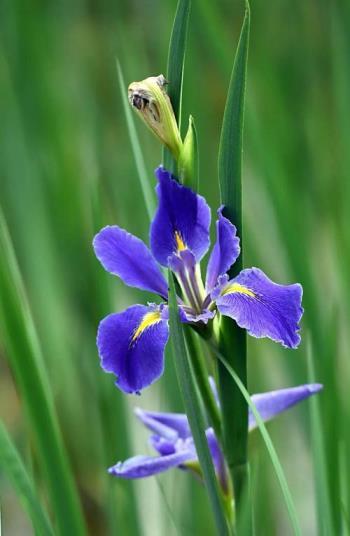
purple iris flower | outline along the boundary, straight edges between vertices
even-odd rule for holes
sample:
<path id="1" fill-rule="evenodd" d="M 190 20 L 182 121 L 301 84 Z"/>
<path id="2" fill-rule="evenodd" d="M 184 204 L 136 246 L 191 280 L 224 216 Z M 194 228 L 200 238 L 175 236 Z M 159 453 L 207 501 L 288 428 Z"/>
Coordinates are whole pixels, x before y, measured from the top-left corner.
<path id="1" fill-rule="evenodd" d="M 157 452 L 159 456 L 135 456 L 123 462 L 119 462 L 108 470 L 111 474 L 126 479 L 135 479 L 154 475 L 165 471 L 173 467 L 178 467 L 182 469 L 191 469 L 199 473 L 198 460 L 186 415 L 174 413 L 165 413 L 145 411 L 136 407 L 135 412 L 137 416 L 153 434 L 150 438 L 150 443 L 153 449 Z M 252 399 L 262 419 L 268 421 L 289 408 L 321 390 L 322 384 L 308 384 L 300 386 L 252 395 Z M 227 470 L 222 452 L 212 428 L 207 428 L 206 433 L 209 447 L 217 475 L 224 491 L 228 490 L 228 483 Z M 257 425 L 254 416 L 249 409 L 249 431 L 253 430 Z"/>
<path id="2" fill-rule="evenodd" d="M 301 305 L 302 287 L 298 284 L 284 286 L 274 283 L 258 268 L 243 269 L 235 279 L 229 279 L 226 273 L 239 256 L 240 248 L 235 226 L 222 213 L 224 207 L 219 208 L 216 226 L 217 238 L 209 258 L 205 283 L 203 284 L 199 263 L 208 250 L 210 245 L 209 232 L 211 217 L 210 209 L 204 198 L 176 181 L 162 166 L 156 170 L 158 207 L 150 229 L 150 251 L 143 241 L 117 226 L 106 226 L 95 237 L 93 243 L 96 256 L 107 271 L 120 277 L 127 285 L 155 293 L 166 301 L 168 294 L 168 286 L 159 265 L 169 268 L 173 271 L 182 290 L 182 295 L 179 301 L 182 322 L 205 324 L 214 317 L 217 311 L 234 319 L 240 327 L 247 329 L 248 333 L 256 337 L 267 337 L 289 348 L 296 348 L 300 341 L 298 324 L 303 312 Z M 164 371 L 164 350 L 169 336 L 167 304 L 163 304 L 134 305 L 121 312 L 108 315 L 99 325 L 97 343 L 102 366 L 105 371 L 114 373 L 117 377 L 116 385 L 126 393 L 137 393 L 154 382 Z"/>

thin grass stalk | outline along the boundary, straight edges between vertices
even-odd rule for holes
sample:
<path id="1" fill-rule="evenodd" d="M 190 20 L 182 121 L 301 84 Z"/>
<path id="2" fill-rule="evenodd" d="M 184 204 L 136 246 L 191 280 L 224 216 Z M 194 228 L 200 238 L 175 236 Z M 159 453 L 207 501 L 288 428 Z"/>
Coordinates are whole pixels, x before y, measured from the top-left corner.
<path id="1" fill-rule="evenodd" d="M 0 265 L 0 287 L 2 299 L 0 303 L 0 322 L 2 339 L 22 400 L 30 430 L 33 435 L 38 456 L 40 467 L 44 474 L 51 505 L 55 518 L 55 525 L 58 535 L 74 534 L 78 536 L 86 533 L 78 495 L 73 480 L 67 454 L 64 447 L 54 406 L 52 393 L 46 371 L 40 346 L 17 262 L 4 218 L 0 210 L 0 250 L 2 261 Z"/>
<path id="2" fill-rule="evenodd" d="M 180 131 L 181 131 L 181 119 L 182 97 L 183 79 L 187 38 L 191 5 L 191 0 L 179 0 L 178 2 L 169 45 L 167 69 L 167 78 L 169 82 L 168 93 Z M 163 152 L 163 165 L 170 171 L 176 175 L 177 173 L 177 165 L 175 160 L 168 149 L 164 147 Z"/>

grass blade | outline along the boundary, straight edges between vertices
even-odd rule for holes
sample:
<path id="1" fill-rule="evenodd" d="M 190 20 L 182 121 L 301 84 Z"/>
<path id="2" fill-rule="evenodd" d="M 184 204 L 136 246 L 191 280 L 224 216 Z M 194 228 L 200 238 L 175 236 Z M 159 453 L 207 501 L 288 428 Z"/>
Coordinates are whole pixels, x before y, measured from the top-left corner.
<path id="1" fill-rule="evenodd" d="M 3 423 L 0 420 L 0 465 L 1 471 L 12 483 L 24 507 L 32 521 L 34 530 L 41 536 L 49 536 L 54 534 L 48 518 L 43 510 L 32 483 L 20 457 L 20 456 Z"/>
<path id="2" fill-rule="evenodd" d="M 241 240 L 241 255 L 230 271 L 230 276 L 234 277 L 242 269 L 243 263 L 242 228 L 242 182 L 241 178 L 244 104 L 250 20 L 250 5 L 246 1 L 246 10 L 233 67 L 225 109 L 220 141 L 218 165 L 220 193 L 225 215 L 233 222 L 236 227 Z M 218 370 L 223 419 L 224 441 L 227 460 L 233 480 L 238 521 L 240 517 L 240 507 L 242 498 L 242 510 L 247 508 L 243 505 L 243 498 L 249 496 L 247 457 L 248 425 L 248 408 L 240 390 L 224 366 L 219 361 Z M 241 329 L 229 318 L 223 317 L 220 325 L 219 348 L 223 355 L 227 356 L 230 364 L 237 372 L 243 384 L 247 386 L 246 332 Z"/>
<path id="3" fill-rule="evenodd" d="M 310 411 L 311 427 L 312 445 L 314 469 L 315 487 L 316 497 L 318 532 L 321 536 L 325 536 L 336 532 L 332 522 L 331 503 L 329 499 L 329 488 L 327 485 L 327 474 L 326 451 L 321 422 L 321 416 L 319 400 L 316 396 L 310 400 Z M 315 377 L 312 346 L 310 337 L 308 336 L 307 345 L 309 376 L 309 381 L 312 383 Z"/>
<path id="4" fill-rule="evenodd" d="M 48 488 L 52 508 L 55 514 L 57 529 L 57 533 L 62 535 L 71 534 L 80 535 L 85 534 L 84 524 L 76 491 L 73 482 L 66 453 L 62 441 L 49 384 L 40 348 L 17 262 L 4 218 L 0 211 L 0 254 L 2 261 L 0 265 L 0 287 L 2 299 L 0 303 L 0 321 L 2 341 L 11 365 L 27 416 L 39 458 L 40 467 L 44 473 Z"/>
<path id="5" fill-rule="evenodd" d="M 145 204 L 150 221 L 155 213 L 155 194 L 150 184 L 146 167 L 135 125 L 131 109 L 128 102 L 124 77 L 119 60 L 116 61 L 119 84 L 127 125 L 130 140 L 139 179 L 144 199 Z"/>
<path id="6" fill-rule="evenodd" d="M 201 405 L 192 371 L 186 346 L 181 322 L 180 322 L 176 298 L 174 278 L 169 270 L 169 284 L 170 288 L 169 297 L 169 308 L 172 352 L 174 359 L 178 380 L 191 430 L 195 444 L 206 487 L 217 526 L 218 534 L 223 535 L 229 534 L 219 490 L 212 460 L 206 438 L 205 431 L 205 427 Z"/>
<path id="7" fill-rule="evenodd" d="M 179 0 L 174 20 L 169 46 L 167 72 L 167 78 L 169 82 L 168 93 L 180 131 L 181 131 L 181 118 L 182 94 L 184 67 L 187 38 L 191 5 L 191 0 Z M 176 165 L 172 156 L 169 151 L 165 148 L 163 152 L 163 165 L 172 172 L 176 172 Z"/>
<path id="8" fill-rule="evenodd" d="M 285 477 L 284 472 L 273 444 L 265 425 L 261 417 L 244 384 L 225 358 L 213 346 L 212 348 L 219 360 L 225 367 L 237 386 L 254 416 L 268 452 L 278 480 L 284 499 L 290 519 L 294 534 L 297 536 L 301 536 L 301 531 L 292 497 Z"/>

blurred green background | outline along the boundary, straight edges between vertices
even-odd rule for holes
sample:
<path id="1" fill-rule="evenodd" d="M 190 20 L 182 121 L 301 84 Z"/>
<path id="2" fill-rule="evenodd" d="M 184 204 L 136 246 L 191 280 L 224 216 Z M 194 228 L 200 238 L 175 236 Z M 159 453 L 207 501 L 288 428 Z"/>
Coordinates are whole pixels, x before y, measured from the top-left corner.
<path id="1" fill-rule="evenodd" d="M 104 315 L 152 297 L 125 287 L 120 281 L 105 273 L 92 253 L 91 239 L 103 225 L 116 223 L 147 241 L 149 224 L 132 154 L 114 62 L 118 56 L 127 82 L 166 72 L 167 51 L 176 0 L 29 1 L 3 0 L 0 6 L 0 202 L 23 277 L 74 481 L 81 499 L 90 534 L 167 535 L 211 534 L 212 521 L 205 493 L 191 476 L 176 470 L 156 478 L 134 482 L 116 480 L 106 474 L 107 467 L 131 455 L 148 452 L 147 435 L 131 413 L 136 404 L 148 409 L 182 410 L 172 364 L 168 358 L 165 377 L 139 397 L 126 397 L 114 387 L 113 377 L 101 371 L 95 345 L 96 327 Z M 309 0 L 305 2 L 251 0 L 252 19 L 246 105 L 244 163 L 245 265 L 261 267 L 273 280 L 283 283 L 299 281 L 304 287 L 303 343 L 297 351 L 285 350 L 269 341 L 249 339 L 249 385 L 251 393 L 290 386 L 310 380 L 310 362 L 315 370 L 314 378 L 326 386 L 319 398 L 320 424 L 310 416 L 311 400 L 268 425 L 291 489 L 304 534 L 327 534 L 324 517 L 327 504 L 333 534 L 348 533 L 350 477 L 349 361 L 350 226 L 350 4 L 346 1 Z M 201 177 L 200 188 L 214 211 L 218 205 L 217 152 L 226 93 L 243 14 L 243 2 L 195 0 L 192 7 L 184 84 L 184 118 L 190 113 L 195 117 L 199 140 Z M 26 364 L 26 355 L 15 346 L 20 334 L 15 331 L 0 341 L 0 413 L 36 484 L 44 505 L 47 497 L 46 481 L 37 456 L 27 409 L 11 363 Z M 290 534 L 290 527 L 278 485 L 258 431 L 252 434 L 250 447 L 257 535 Z M 1 477 L 1 517 L 4 535 L 31 534 L 31 525 L 10 483 Z M 161 147 L 143 125 L 136 122 L 150 178 L 161 157 Z"/>

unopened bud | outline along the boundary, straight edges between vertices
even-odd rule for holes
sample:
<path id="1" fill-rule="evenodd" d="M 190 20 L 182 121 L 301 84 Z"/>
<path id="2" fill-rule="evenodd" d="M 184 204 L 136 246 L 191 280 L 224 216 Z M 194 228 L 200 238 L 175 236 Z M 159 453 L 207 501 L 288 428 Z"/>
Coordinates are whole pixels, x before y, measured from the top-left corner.
<path id="1" fill-rule="evenodd" d="M 151 77 L 139 82 L 134 82 L 129 85 L 128 92 L 128 97 L 129 101 L 146 124 L 153 132 L 169 149 L 172 153 L 175 159 L 177 160 L 182 149 L 182 141 L 171 103 L 165 89 L 166 84 L 168 83 L 162 74 L 157 77 Z"/>

